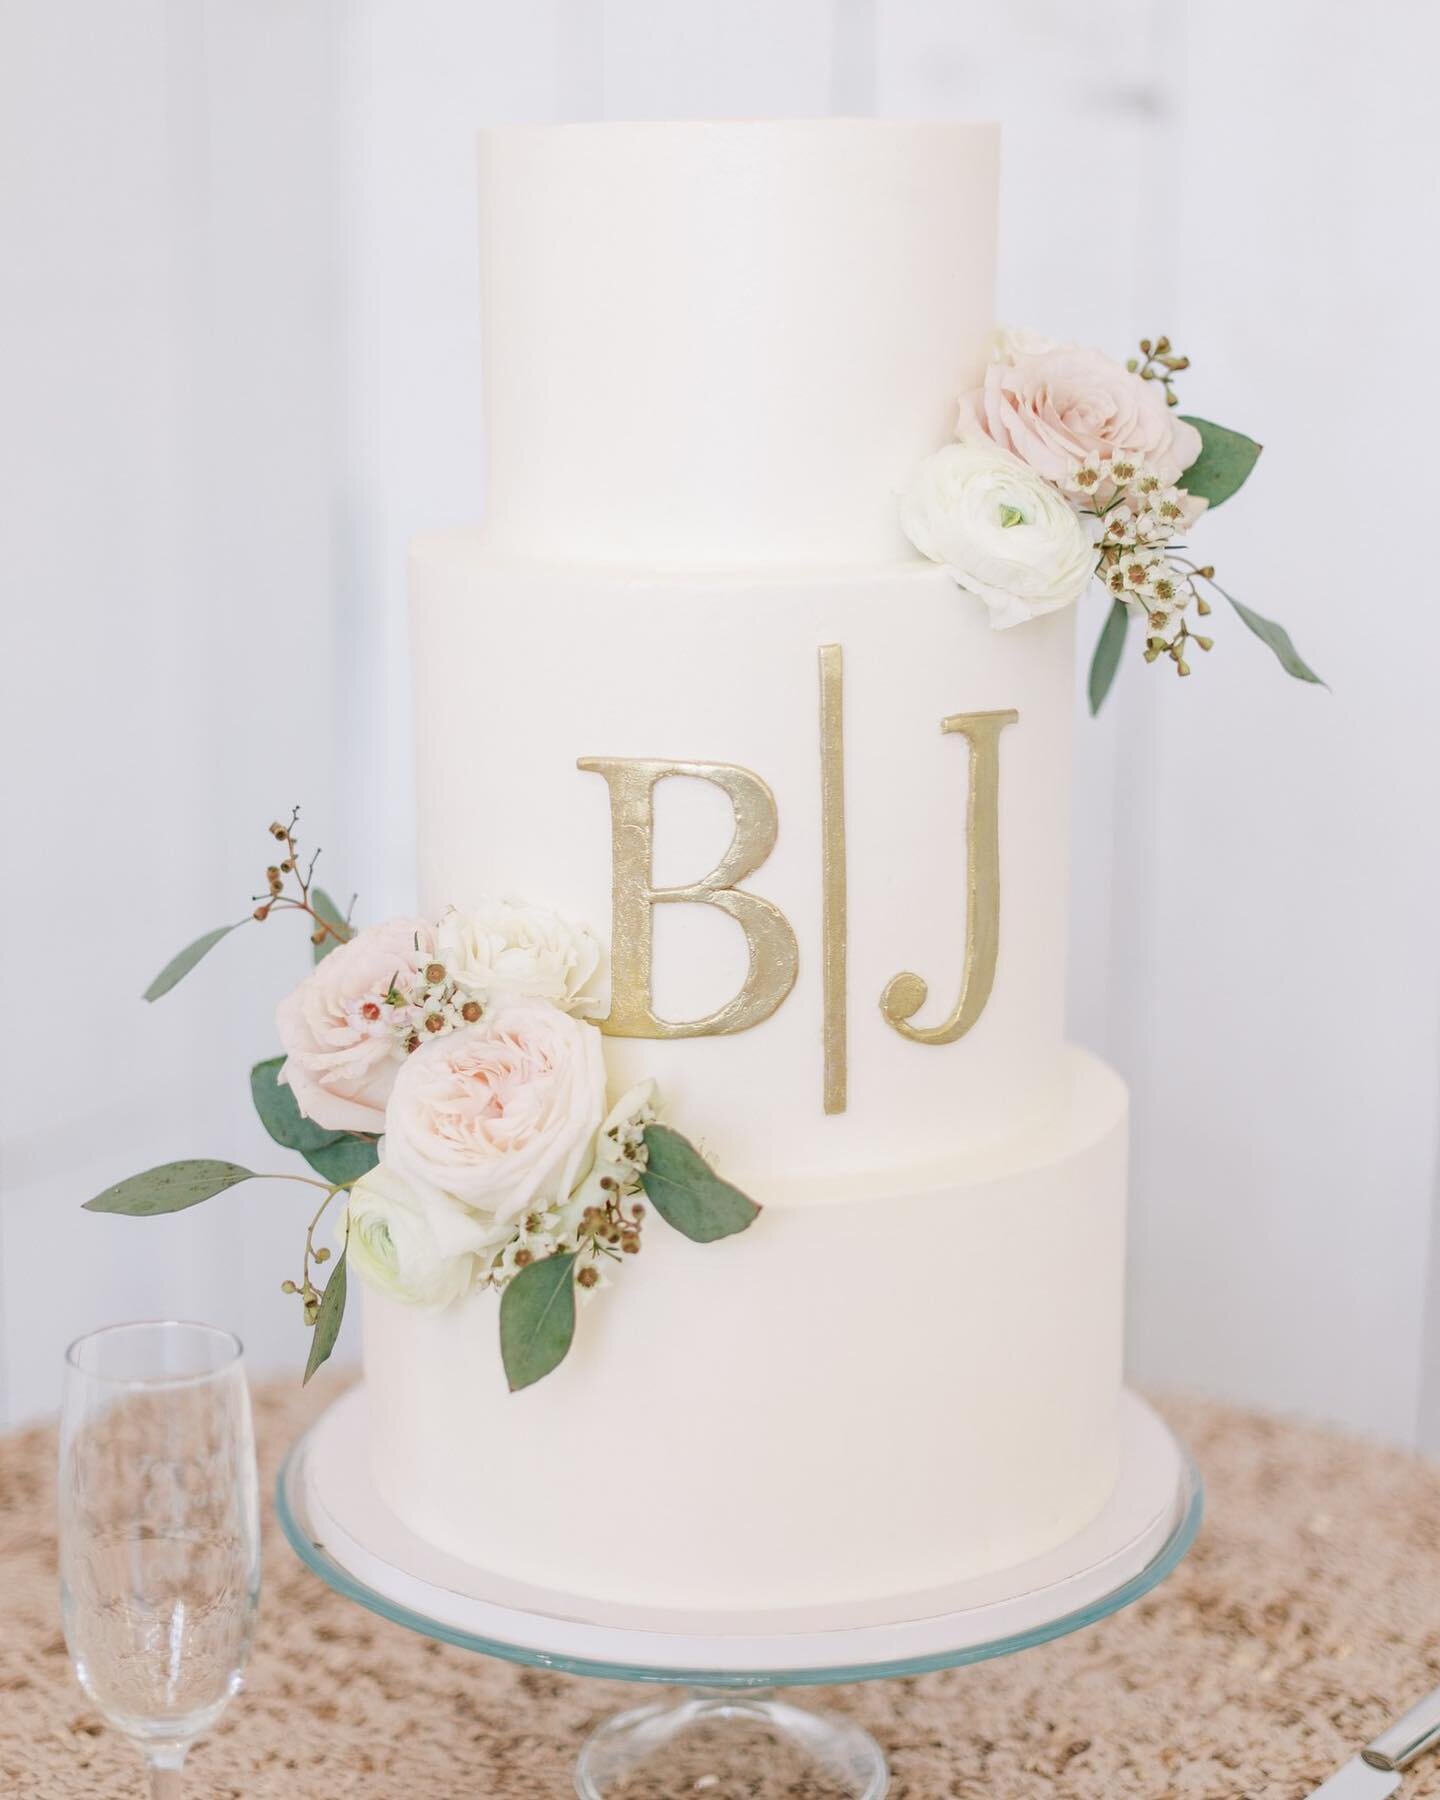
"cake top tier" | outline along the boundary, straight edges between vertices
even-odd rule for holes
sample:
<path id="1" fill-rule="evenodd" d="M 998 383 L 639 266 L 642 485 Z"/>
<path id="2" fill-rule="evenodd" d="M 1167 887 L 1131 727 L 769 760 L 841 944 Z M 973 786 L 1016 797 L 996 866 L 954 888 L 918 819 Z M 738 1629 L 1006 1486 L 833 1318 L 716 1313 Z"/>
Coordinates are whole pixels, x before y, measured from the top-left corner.
<path id="1" fill-rule="evenodd" d="M 488 537 L 497 548 L 520 556 L 663 565 L 874 563 L 913 555 L 896 526 L 896 489 L 917 461 L 949 436 L 957 393 L 979 380 L 992 335 L 998 127 L 981 124 L 831 121 L 611 124 L 500 128 L 481 133 L 482 296 L 489 459 Z"/>

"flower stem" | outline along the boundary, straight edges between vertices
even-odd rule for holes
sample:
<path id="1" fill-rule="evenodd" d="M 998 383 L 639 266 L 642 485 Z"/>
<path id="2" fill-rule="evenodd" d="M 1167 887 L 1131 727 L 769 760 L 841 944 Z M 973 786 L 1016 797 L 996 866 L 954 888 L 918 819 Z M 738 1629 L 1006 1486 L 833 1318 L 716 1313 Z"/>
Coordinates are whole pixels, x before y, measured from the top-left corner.
<path id="1" fill-rule="evenodd" d="M 330 1186 L 320 1205 L 310 1221 L 306 1231 L 302 1278 L 302 1292 L 307 1309 L 313 1300 L 318 1301 L 319 1296 L 310 1279 L 311 1264 L 315 1257 L 313 1238 L 314 1231 L 337 1193 L 347 1191 L 343 1185 Z"/>

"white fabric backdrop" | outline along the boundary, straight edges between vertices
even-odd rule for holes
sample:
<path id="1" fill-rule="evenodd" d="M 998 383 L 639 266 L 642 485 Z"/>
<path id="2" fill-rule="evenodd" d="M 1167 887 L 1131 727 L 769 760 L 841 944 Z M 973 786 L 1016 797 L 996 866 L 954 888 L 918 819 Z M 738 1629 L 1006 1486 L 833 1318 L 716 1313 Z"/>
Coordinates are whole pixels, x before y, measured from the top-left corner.
<path id="1" fill-rule="evenodd" d="M 1436 709 L 1429 696 L 1440 631 L 1417 534 L 1436 391 L 1426 327 L 1437 267 L 1427 184 L 1437 145 L 1426 75 L 1440 53 L 1440 16 L 1419 0 L 1065 4 L 1049 0 L 495 0 L 0 0 L 0 587 L 6 627 L 3 1147 L 0 1152 L 0 1400 L 12 1419 L 54 1404 L 60 1349 L 74 1332 L 110 1318 L 173 1309 L 233 1321 L 264 1368 L 293 1365 L 303 1342 L 278 1282 L 294 1261 L 298 1189 L 254 1186 L 169 1222 L 93 1221 L 75 1210 L 86 1194 L 141 1165 L 192 1152 L 263 1156 L 243 1073 L 270 1046 L 269 1004 L 304 961 L 298 932 L 248 930 L 157 1008 L 135 996 L 179 941 L 245 909 L 272 815 L 298 797 L 338 888 L 358 887 L 368 917 L 410 903 L 408 723 L 404 715 L 403 543 L 414 530 L 475 517 L 484 473 L 479 416 L 472 132 L 486 120 L 844 111 L 998 117 L 1006 124 L 1001 295 L 1005 316 L 1115 347 L 1162 327 L 1195 357 L 1185 400 L 1268 441 L 1262 481 L 1207 529 L 1206 548 L 1254 603 L 1285 618 L 1335 694 L 1290 685 L 1232 619 L 1189 684 L 1131 666 L 1098 726 L 1080 715 L 1072 1001 L 1075 1034 L 1111 1055 L 1136 1089 L 1131 1357 L 1135 1375 L 1348 1421 L 1397 1440 L 1440 1444 L 1440 1253 L 1431 1248 L 1437 1195 Z"/>

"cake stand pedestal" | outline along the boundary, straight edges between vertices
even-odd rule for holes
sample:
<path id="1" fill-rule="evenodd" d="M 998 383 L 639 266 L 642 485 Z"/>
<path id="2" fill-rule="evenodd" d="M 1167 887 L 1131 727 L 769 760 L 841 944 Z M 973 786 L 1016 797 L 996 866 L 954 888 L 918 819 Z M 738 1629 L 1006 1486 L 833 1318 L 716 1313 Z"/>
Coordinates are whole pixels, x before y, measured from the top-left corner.
<path id="1" fill-rule="evenodd" d="M 769 1691 L 923 1673 L 1021 1651 L 1093 1624 L 1145 1594 L 1173 1570 L 1195 1539 L 1202 1512 L 1202 1486 L 1194 1463 L 1155 1413 L 1132 1393 L 1122 1398 L 1120 1475 L 1101 1516 L 1053 1552 L 1008 1570 L 923 1592 L 814 1608 L 718 1614 L 617 1605 L 522 1584 L 447 1556 L 410 1533 L 380 1502 L 370 1477 L 364 1389 L 356 1387 L 331 1406 L 291 1450 L 277 1483 L 277 1511 L 287 1538 L 301 1559 L 336 1590 L 369 1609 L 428 1637 L 515 1662 L 566 1673 L 679 1687 L 682 1694 L 623 1712 L 602 1723 L 581 1749 L 574 1784 L 582 1800 L 624 1795 L 662 1800 L 693 1793 L 717 1800 L 757 1793 L 756 1772 L 773 1769 L 782 1781 L 774 1791 L 879 1800 L 890 1783 L 884 1754 L 873 1738 L 850 1721 L 790 1703 Z"/>

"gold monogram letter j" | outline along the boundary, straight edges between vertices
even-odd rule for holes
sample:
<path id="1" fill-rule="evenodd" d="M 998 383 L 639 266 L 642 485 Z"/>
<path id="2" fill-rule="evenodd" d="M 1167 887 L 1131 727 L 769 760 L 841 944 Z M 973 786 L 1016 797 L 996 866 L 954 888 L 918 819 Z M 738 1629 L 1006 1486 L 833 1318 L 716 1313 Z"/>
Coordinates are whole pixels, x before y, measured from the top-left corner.
<path id="1" fill-rule="evenodd" d="M 999 737 L 1003 729 L 1019 717 L 1013 710 L 954 715 L 942 720 L 942 732 L 964 735 L 970 745 L 970 763 L 967 814 L 967 861 L 964 971 L 960 993 L 948 1017 L 932 1027 L 918 1027 L 910 1021 L 925 1003 L 928 989 L 922 976 L 902 971 L 888 982 L 880 1003 L 885 1020 L 904 1037 L 923 1044 L 950 1044 L 965 1034 L 977 1022 L 991 994 L 998 953 L 1000 900 L 998 824 Z"/>
<path id="2" fill-rule="evenodd" d="M 736 1033 L 767 1020 L 790 992 L 796 977 L 798 954 L 795 932 L 775 904 L 735 885 L 763 864 L 776 842 L 778 824 L 775 800 L 764 780 L 746 769 L 730 764 L 594 757 L 579 759 L 578 768 L 603 775 L 609 787 L 612 819 L 612 994 L 609 1014 L 600 1027 L 610 1036 L 667 1039 Z M 653 910 L 658 904 L 704 903 L 718 908 L 739 923 L 746 940 L 750 967 L 741 989 L 725 1006 L 697 1021 L 662 1021 L 654 1014 L 652 984 Z M 688 776 L 712 782 L 728 795 L 736 818 L 733 842 L 714 870 L 692 884 L 662 889 L 652 886 L 655 785 L 668 776 Z"/>

